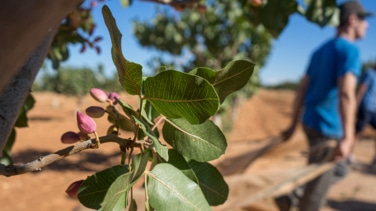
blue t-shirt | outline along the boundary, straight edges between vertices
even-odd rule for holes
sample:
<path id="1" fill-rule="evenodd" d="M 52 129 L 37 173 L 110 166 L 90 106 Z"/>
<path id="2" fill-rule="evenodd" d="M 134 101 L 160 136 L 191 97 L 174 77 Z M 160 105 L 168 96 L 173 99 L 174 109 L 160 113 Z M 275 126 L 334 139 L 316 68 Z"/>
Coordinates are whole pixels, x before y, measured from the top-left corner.
<path id="1" fill-rule="evenodd" d="M 343 38 L 338 37 L 328 41 L 313 53 L 306 73 L 309 78 L 308 86 L 304 100 L 304 106 L 305 108 L 302 120 L 303 124 L 327 136 L 335 138 L 341 138 L 343 134 L 342 124 L 339 109 L 338 80 L 347 73 L 351 71 L 357 78 L 360 74 L 361 70 L 361 61 L 358 48 L 353 44 Z"/>
<path id="2" fill-rule="evenodd" d="M 365 92 L 360 104 L 361 107 L 364 108 L 369 111 L 376 112 L 376 70 L 369 69 L 364 75 L 361 80 L 361 84 L 363 84 L 367 86 L 366 92 Z"/>

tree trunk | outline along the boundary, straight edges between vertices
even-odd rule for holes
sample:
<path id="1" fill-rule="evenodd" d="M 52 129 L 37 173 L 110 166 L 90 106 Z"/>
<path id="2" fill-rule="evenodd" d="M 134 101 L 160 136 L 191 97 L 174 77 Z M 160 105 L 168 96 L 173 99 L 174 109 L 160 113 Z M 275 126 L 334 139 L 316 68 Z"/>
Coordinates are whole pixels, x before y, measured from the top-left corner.
<path id="1" fill-rule="evenodd" d="M 43 63 L 48 51 L 56 31 L 56 29 L 50 31 L 47 35 L 45 40 L 41 44 L 34 53 L 24 65 L 16 76 L 4 91 L 0 98 L 0 152 L 2 152 L 5 145 L 17 119 L 18 115 L 23 104 L 27 96 L 29 95 L 31 87 L 39 70 Z"/>
<path id="2" fill-rule="evenodd" d="M 82 0 L 30 0 L 24 1 L 0 0 L 0 38 L 1 42 L 0 55 L 0 71 L 1 75 L 0 80 L 0 94 L 4 92 L 4 90 L 21 69 L 27 60 L 31 57 L 38 46 L 45 38 L 46 34 L 54 27 L 58 24 L 72 11 L 84 1 Z"/>

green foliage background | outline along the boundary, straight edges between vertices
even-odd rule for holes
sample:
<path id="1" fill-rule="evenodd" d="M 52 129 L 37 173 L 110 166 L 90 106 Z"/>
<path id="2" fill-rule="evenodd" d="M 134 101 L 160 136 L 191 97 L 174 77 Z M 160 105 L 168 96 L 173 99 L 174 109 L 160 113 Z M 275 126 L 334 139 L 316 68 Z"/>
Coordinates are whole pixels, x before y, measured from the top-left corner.
<path id="1" fill-rule="evenodd" d="M 203 13 L 194 9 L 188 9 L 179 14 L 174 13 L 169 10 L 159 10 L 154 19 L 150 22 L 134 20 L 134 34 L 142 46 L 156 49 L 160 51 L 171 55 L 173 59 L 169 60 L 165 59 L 161 56 L 154 58 L 150 63 L 153 69 L 157 69 L 158 66 L 177 67 L 185 72 L 196 67 L 209 67 L 213 69 L 218 70 L 226 64 L 235 59 L 249 59 L 257 64 L 256 71 L 264 65 L 271 50 L 272 38 L 271 34 L 261 25 L 256 26 L 248 21 L 249 9 L 246 2 L 232 1 L 227 0 L 223 1 L 215 0 L 207 2 L 207 10 Z M 256 72 L 246 87 L 242 92 L 250 97 L 259 83 L 259 78 Z M 184 62 L 179 62 L 188 55 L 187 54 L 191 55 L 190 59 L 185 59 Z"/>
<path id="2" fill-rule="evenodd" d="M 61 67 L 52 73 L 42 72 L 43 75 L 37 80 L 33 86 L 33 91 L 49 91 L 57 93 L 62 93 L 67 95 L 78 96 L 82 96 L 87 94 L 91 88 L 95 87 L 110 91 L 121 91 L 122 89 L 119 84 L 118 77 L 115 72 L 112 77 L 108 77 L 103 73 L 103 69 L 100 64 L 96 70 L 85 67 Z"/>

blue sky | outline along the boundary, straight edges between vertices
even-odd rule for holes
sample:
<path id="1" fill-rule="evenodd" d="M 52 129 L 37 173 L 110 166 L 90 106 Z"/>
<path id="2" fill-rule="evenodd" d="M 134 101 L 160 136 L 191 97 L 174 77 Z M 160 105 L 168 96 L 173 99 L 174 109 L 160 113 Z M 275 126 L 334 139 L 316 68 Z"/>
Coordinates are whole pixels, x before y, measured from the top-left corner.
<path id="1" fill-rule="evenodd" d="M 310 55 L 314 49 L 327 40 L 335 35 L 335 28 L 331 27 L 326 27 L 322 28 L 305 20 L 305 18 L 297 14 L 290 16 L 289 23 L 278 39 L 274 40 L 272 50 L 266 64 L 261 70 L 261 80 L 263 84 L 272 84 L 284 81 L 295 81 L 300 79 L 304 72 Z M 157 53 L 150 49 L 143 48 L 138 44 L 137 40 L 132 33 L 132 21 L 135 17 L 141 20 L 150 20 L 153 16 L 157 4 L 135 0 L 131 7 L 127 8 L 121 7 L 120 0 L 108 0 L 106 3 L 112 12 L 123 35 L 122 43 L 124 56 L 130 61 L 138 63 L 144 67 L 143 71 L 147 74 L 150 73 L 146 64 L 151 56 Z M 102 51 L 100 55 L 97 55 L 94 50 L 89 49 L 83 54 L 79 53 L 80 45 L 70 47 L 71 56 L 68 61 L 62 64 L 79 67 L 86 66 L 95 68 L 99 64 L 103 64 L 107 75 L 111 75 L 115 72 L 115 68 L 112 62 L 110 50 L 111 46 L 110 38 L 102 17 L 101 10 L 102 5 L 100 5 L 93 10 L 95 20 L 98 25 L 95 31 L 95 35 L 100 35 L 104 38 L 100 43 Z M 369 26 L 366 37 L 362 40 L 355 43 L 360 49 L 363 61 L 376 60 L 376 17 L 372 17 L 367 19 Z M 361 0 L 362 5 L 368 10 L 376 13 L 376 0 Z M 343 3 L 343 0 L 338 1 Z"/>

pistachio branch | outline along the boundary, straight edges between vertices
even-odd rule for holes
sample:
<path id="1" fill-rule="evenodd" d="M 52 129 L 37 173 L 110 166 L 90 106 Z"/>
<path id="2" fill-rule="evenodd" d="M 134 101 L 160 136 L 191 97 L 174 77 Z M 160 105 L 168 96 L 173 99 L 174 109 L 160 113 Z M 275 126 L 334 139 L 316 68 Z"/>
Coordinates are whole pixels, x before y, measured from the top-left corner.
<path id="1" fill-rule="evenodd" d="M 57 151 L 54 153 L 46 155 L 41 157 L 36 160 L 24 164 L 10 165 L 4 165 L 0 164 L 0 175 L 3 175 L 7 177 L 13 176 L 36 171 L 40 171 L 42 167 L 46 166 L 62 159 L 71 155 L 76 154 L 88 149 L 95 149 L 97 144 L 95 137 L 94 139 L 90 139 L 82 142 L 77 143 L 73 145 Z M 115 134 L 110 134 L 105 136 L 99 137 L 100 143 L 107 143 L 112 142 L 117 143 L 121 146 L 138 146 L 141 144 L 132 141 L 131 139 L 124 139 L 119 137 Z"/>

